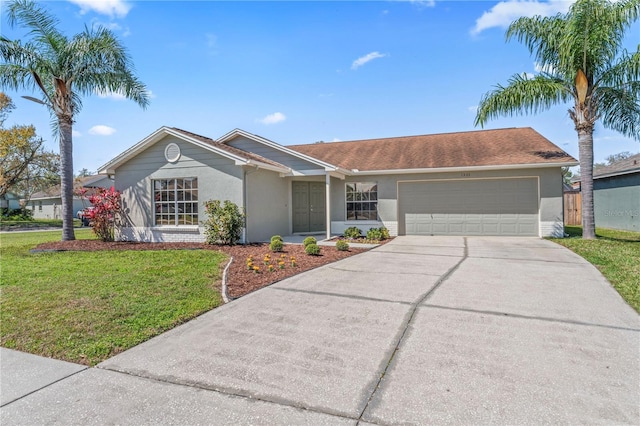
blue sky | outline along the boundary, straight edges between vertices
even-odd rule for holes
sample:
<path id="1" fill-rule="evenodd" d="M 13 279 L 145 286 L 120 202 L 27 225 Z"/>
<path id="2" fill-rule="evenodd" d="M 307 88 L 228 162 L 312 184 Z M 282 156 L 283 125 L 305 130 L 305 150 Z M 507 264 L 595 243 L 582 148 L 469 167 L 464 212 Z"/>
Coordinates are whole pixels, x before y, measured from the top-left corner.
<path id="1" fill-rule="evenodd" d="M 505 42 L 504 31 L 509 22 L 522 15 L 553 14 L 566 11 L 571 1 L 376 1 L 270 2 L 73 0 L 42 2 L 60 21 L 60 29 L 69 36 L 98 23 L 111 28 L 128 49 L 139 77 L 151 91 L 151 105 L 145 110 L 115 94 L 88 96 L 74 126 L 74 170 L 94 170 L 165 124 L 215 138 L 237 127 L 285 145 L 474 130 L 475 107 L 483 94 L 515 73 L 536 73 L 536 66 L 523 45 Z M 560 106 L 535 116 L 521 116 L 491 120 L 485 128 L 532 127 L 577 158 L 577 136 L 566 111 L 569 106 Z M 48 112 L 43 107 L 19 97 L 35 93 L 8 92 L 17 107 L 5 124 L 34 124 L 49 148 L 57 150 L 57 142 L 51 135 Z M 623 151 L 639 152 L 639 143 L 598 126 L 595 136 L 595 161 L 603 161 L 607 155 Z M 24 38 L 25 30 L 8 26 L 3 12 L 1 34 L 12 39 Z M 640 42 L 640 25 L 635 24 L 626 41 L 628 50 L 635 50 Z"/>

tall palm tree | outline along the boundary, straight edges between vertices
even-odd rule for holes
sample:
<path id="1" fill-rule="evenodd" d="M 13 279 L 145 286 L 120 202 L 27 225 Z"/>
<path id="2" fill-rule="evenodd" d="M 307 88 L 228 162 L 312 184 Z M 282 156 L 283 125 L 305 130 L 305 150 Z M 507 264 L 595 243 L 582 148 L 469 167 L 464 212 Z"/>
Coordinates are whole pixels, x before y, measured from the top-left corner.
<path id="1" fill-rule="evenodd" d="M 626 136 L 640 141 L 640 45 L 635 53 L 621 49 L 625 32 L 640 15 L 640 0 L 620 0 L 616 2 L 605 0 L 579 0 L 572 5 L 567 13 L 549 17 L 536 16 L 519 18 L 510 25 L 506 34 L 507 41 L 514 38 L 525 44 L 543 70 L 533 78 L 516 74 L 509 79 L 506 86 L 497 85 L 495 89 L 482 96 L 474 124 L 483 126 L 490 118 L 521 113 L 536 113 L 557 104 L 570 104 L 569 115 L 574 123 L 578 136 L 582 197 L 583 238 L 595 239 L 595 225 L 593 199 L 593 137 L 595 122 L 600 121 L 604 127 L 617 131 Z"/>
<path id="2" fill-rule="evenodd" d="M 40 93 L 40 99 L 26 97 L 46 106 L 50 111 L 54 133 L 59 138 L 63 224 L 62 240 L 75 240 L 73 228 L 73 181 L 72 130 L 75 117 L 82 105 L 80 96 L 101 93 L 117 92 L 134 101 L 144 108 L 148 105 L 149 99 L 147 88 L 134 75 L 132 62 L 127 52 L 111 31 L 103 27 L 89 28 L 85 27 L 84 31 L 69 38 L 64 35 L 56 28 L 58 20 L 39 5 L 30 0 L 15 0 L 7 6 L 7 17 L 11 26 L 20 25 L 29 30 L 29 40 L 24 42 L 0 37 L 0 55 L 3 61 L 0 65 L 0 86 L 15 90 L 27 89 Z"/>

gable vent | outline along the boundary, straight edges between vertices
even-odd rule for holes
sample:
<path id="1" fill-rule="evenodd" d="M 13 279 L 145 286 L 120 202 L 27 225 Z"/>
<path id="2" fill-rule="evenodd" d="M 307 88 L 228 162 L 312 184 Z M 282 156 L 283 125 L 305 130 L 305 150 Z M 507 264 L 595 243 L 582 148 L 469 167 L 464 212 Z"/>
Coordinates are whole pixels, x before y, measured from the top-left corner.
<path id="1" fill-rule="evenodd" d="M 178 161 L 178 158 L 179 160 L 181 154 L 180 149 L 178 145 L 174 143 L 171 143 L 166 146 L 165 151 L 165 157 L 167 161 L 172 163 Z"/>

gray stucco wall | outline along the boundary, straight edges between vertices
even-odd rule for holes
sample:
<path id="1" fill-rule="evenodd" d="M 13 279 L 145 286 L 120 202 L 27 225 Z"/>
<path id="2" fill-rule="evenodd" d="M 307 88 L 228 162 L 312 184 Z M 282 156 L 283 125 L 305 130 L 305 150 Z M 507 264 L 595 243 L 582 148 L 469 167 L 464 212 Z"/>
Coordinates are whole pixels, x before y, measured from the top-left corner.
<path id="1" fill-rule="evenodd" d="M 281 178 L 278 173 L 251 168 L 246 171 L 247 194 L 246 209 L 247 242 L 269 241 L 272 235 L 289 235 L 289 194 L 290 180 Z"/>
<path id="2" fill-rule="evenodd" d="M 266 158 L 279 163 L 296 170 L 306 170 L 321 169 L 321 167 L 317 165 L 265 145 L 244 137 L 238 137 L 226 143 L 230 146 L 260 155 Z"/>
<path id="3" fill-rule="evenodd" d="M 631 174 L 599 179 L 594 179 L 594 205 L 595 221 L 597 226 L 602 227 L 634 231 L 640 231 L 640 172 Z"/>
<path id="4" fill-rule="evenodd" d="M 539 177 L 540 207 L 540 231 L 543 236 L 554 234 L 558 235 L 562 233 L 563 214 L 562 181 L 561 168 L 524 169 L 483 171 L 413 174 L 383 175 L 368 175 L 350 176 L 344 181 L 332 178 L 332 196 L 331 215 L 334 228 L 338 229 L 341 225 L 348 226 L 357 226 L 363 230 L 379 225 L 363 222 L 361 227 L 360 221 L 344 222 L 346 217 L 345 196 L 345 182 L 374 182 L 378 184 L 378 215 L 381 223 L 388 227 L 393 234 L 397 229 L 398 216 L 397 187 L 399 181 L 450 179 L 475 179 L 505 177 Z"/>
<path id="5" fill-rule="evenodd" d="M 179 234 L 181 227 L 156 227 L 152 236 L 148 228 L 153 227 L 152 190 L 152 180 L 157 179 L 194 177 L 198 179 L 198 210 L 200 223 L 205 220 L 203 202 L 214 199 L 229 200 L 243 208 L 242 184 L 243 172 L 241 167 L 235 165 L 233 161 L 192 144 L 168 135 L 116 169 L 114 187 L 122 192 L 123 205 L 130 230 L 124 230 L 123 239 L 160 240 L 164 241 L 177 240 L 203 240 L 202 230 L 189 231 L 195 235 Z M 174 163 L 166 161 L 164 152 L 168 143 L 175 143 L 180 147 L 181 157 Z"/>

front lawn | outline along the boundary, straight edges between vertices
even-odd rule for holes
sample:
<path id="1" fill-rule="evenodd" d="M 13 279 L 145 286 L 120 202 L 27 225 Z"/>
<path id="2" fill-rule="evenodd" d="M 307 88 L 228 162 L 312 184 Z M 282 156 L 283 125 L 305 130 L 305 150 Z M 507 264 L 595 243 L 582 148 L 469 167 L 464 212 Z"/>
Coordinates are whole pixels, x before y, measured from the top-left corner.
<path id="1" fill-rule="evenodd" d="M 5 234 L 0 235 L 1 276 L 0 289 L 0 346 L 83 364 L 93 365 L 218 306 L 222 303 L 219 289 L 222 268 L 228 258 L 225 254 L 211 250 L 175 250 L 69 252 L 29 253 L 31 248 L 42 242 L 60 240 L 61 231 Z M 88 229 L 75 231 L 77 239 L 93 239 L 92 232 Z"/>
<path id="2" fill-rule="evenodd" d="M 627 302 L 631 306 L 640 313 L 640 233 L 634 232 L 600 228 L 596 229 L 597 240 L 582 240 L 582 227 L 574 226 L 566 226 L 565 231 L 571 236 L 563 239 L 553 239 L 551 240 L 570 249 L 597 267 Z"/>

